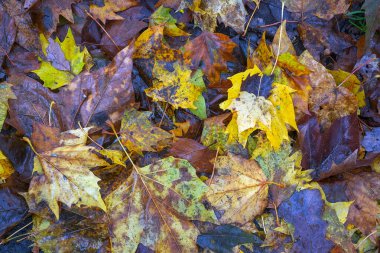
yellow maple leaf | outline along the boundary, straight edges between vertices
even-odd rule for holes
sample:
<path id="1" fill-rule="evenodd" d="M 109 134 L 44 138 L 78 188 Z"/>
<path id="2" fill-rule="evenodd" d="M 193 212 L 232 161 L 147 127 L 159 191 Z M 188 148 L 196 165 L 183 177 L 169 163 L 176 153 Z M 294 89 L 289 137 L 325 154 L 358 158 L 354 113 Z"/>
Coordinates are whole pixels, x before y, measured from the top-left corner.
<path id="1" fill-rule="evenodd" d="M 106 161 L 97 156 L 94 152 L 94 148 L 89 146 L 78 145 L 76 146 L 64 146 L 58 147 L 50 151 L 40 153 L 36 153 L 34 160 L 34 174 L 29 187 L 27 199 L 33 199 L 37 204 L 45 200 L 49 207 L 53 212 L 57 219 L 59 219 L 59 208 L 58 201 L 63 203 L 70 207 L 73 203 L 78 206 L 83 205 L 91 207 L 99 207 L 106 212 L 106 207 L 99 192 L 100 188 L 97 183 L 100 179 L 93 174 L 89 169 L 99 166 L 105 166 L 109 165 Z M 25 138 L 25 141 L 32 145 L 29 139 Z"/>
<path id="2" fill-rule="evenodd" d="M 192 78 L 192 71 L 188 68 L 178 63 L 173 63 L 174 71 L 171 72 L 166 70 L 164 65 L 162 65 L 156 62 L 153 69 L 153 76 L 157 79 L 153 81 L 153 87 L 149 88 L 145 90 L 146 94 L 150 97 L 155 101 L 161 101 L 166 102 L 170 104 L 176 109 L 180 107 L 186 109 L 197 109 L 195 102 L 202 96 L 202 92 L 205 88 L 204 83 L 202 87 L 199 83 L 202 79 L 195 75 Z"/>
<path id="3" fill-rule="evenodd" d="M 285 123 L 277 112 L 271 101 L 268 100 L 261 96 L 257 96 L 248 92 L 242 91 L 239 97 L 232 100 L 231 104 L 226 108 L 231 110 L 234 115 L 226 130 L 230 134 L 230 138 L 237 136 L 240 143 L 244 146 L 246 145 L 248 137 L 252 132 L 258 129 L 262 130 L 266 133 L 267 137 L 271 144 L 275 149 L 279 148 L 283 140 L 287 140 L 288 136 Z"/>
<path id="4" fill-rule="evenodd" d="M 69 28 L 65 38 L 62 42 L 57 39 L 53 40 L 50 38 L 47 40 L 42 33 L 40 36 L 40 41 L 42 46 L 42 50 L 46 57 L 46 59 L 41 59 L 41 64 L 39 69 L 31 71 L 37 74 L 44 83 L 44 86 L 53 89 L 57 89 L 67 84 L 77 75 L 82 71 L 84 66 L 88 69 L 92 66 L 91 57 L 86 48 L 81 51 L 79 46 L 76 45 L 71 29 Z"/>

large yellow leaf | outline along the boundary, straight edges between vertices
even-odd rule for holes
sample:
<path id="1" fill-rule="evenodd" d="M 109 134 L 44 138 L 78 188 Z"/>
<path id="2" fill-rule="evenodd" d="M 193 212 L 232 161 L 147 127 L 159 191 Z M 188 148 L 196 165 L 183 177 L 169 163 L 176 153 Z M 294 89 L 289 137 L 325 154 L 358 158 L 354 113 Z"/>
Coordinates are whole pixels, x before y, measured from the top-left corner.
<path id="1" fill-rule="evenodd" d="M 91 57 L 86 48 L 82 52 L 76 44 L 71 29 L 69 28 L 65 38 L 61 43 L 56 37 L 55 41 L 50 38 L 47 40 L 41 33 L 40 40 L 42 46 L 42 50 L 46 57 L 46 60 L 40 60 L 42 61 L 39 69 L 32 71 L 37 74 L 44 83 L 44 86 L 52 89 L 56 89 L 67 84 L 77 75 L 82 71 L 84 66 L 87 68 L 91 68 Z"/>
<path id="2" fill-rule="evenodd" d="M 142 168 L 135 167 L 130 177 L 105 199 L 106 204 L 109 212 L 111 244 L 112 252 L 136 252 L 139 242 L 157 252 L 197 252 L 196 239 L 199 232 L 191 220 L 196 220 L 213 222 L 216 218 L 213 212 L 205 208 L 200 200 L 209 188 L 196 176 L 196 171 L 187 160 L 169 157 Z"/>
<path id="3" fill-rule="evenodd" d="M 121 125 L 121 139 L 123 143 L 130 151 L 134 151 L 138 153 L 138 154 L 142 154 L 142 151 L 153 151 L 160 150 L 167 145 L 163 141 L 172 137 L 172 135 L 160 128 L 153 125 L 149 119 L 151 112 L 139 112 L 134 109 L 130 109 L 125 112 Z"/>
<path id="4" fill-rule="evenodd" d="M 273 105 L 270 101 L 261 96 L 256 96 L 248 92 L 242 91 L 239 97 L 232 100 L 231 104 L 226 108 L 230 110 L 237 116 L 233 117 L 227 128 L 227 132 L 232 136 L 236 136 L 236 131 L 240 143 L 245 146 L 249 135 L 254 131 L 258 129 L 263 130 L 266 134 L 271 144 L 275 149 L 279 148 L 282 141 L 288 139 L 287 129 L 285 123 Z"/>
<path id="5" fill-rule="evenodd" d="M 109 165 L 106 161 L 100 158 L 94 153 L 94 147 L 86 146 L 76 145 L 78 146 L 66 146 L 58 147 L 50 151 L 43 152 L 36 155 L 34 159 L 34 174 L 29 187 L 28 194 L 33 197 L 37 204 L 44 200 L 59 220 L 59 208 L 58 201 L 63 203 L 70 207 L 73 203 L 78 206 L 83 205 L 91 207 L 98 207 L 106 211 L 106 207 L 99 192 L 100 188 L 97 183 L 100 179 L 93 174 L 89 169 L 99 166 L 105 166 Z"/>
<path id="6" fill-rule="evenodd" d="M 211 182 L 210 189 L 206 195 L 212 206 L 222 213 L 222 215 L 219 219 L 221 223 L 237 223 L 244 224 L 252 220 L 256 216 L 262 213 L 267 205 L 268 189 L 266 178 L 259 165 L 253 160 L 248 160 L 236 155 L 229 154 L 228 156 L 224 156 L 218 157 L 215 166 L 215 174 L 213 178 L 208 180 Z"/>
<path id="7" fill-rule="evenodd" d="M 196 82 L 199 82 L 199 78 L 191 76 L 192 72 L 189 68 L 176 62 L 173 66 L 175 70 L 171 72 L 165 69 L 165 66 L 160 64 L 156 62 L 153 69 L 153 77 L 158 79 L 153 81 L 153 87 L 146 89 L 145 91 L 148 96 L 153 98 L 154 101 L 161 101 L 166 102 L 170 104 L 177 109 L 180 107 L 186 109 L 197 109 L 195 103 L 202 95 L 202 91 L 206 88 L 201 86 Z"/>

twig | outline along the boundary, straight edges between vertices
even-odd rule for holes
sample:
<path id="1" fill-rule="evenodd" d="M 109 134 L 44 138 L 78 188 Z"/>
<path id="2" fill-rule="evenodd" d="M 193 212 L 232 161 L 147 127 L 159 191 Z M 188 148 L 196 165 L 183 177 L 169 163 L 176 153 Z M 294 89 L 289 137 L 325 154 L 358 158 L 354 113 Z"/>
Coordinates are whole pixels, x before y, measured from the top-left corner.
<path id="1" fill-rule="evenodd" d="M 249 20 L 246 25 L 246 27 L 243 34 L 242 33 L 242 37 L 246 37 L 245 36 L 248 30 L 250 24 L 252 20 L 254 15 L 260 4 L 260 1 L 262 0 L 258 0 L 258 5 L 257 3 L 251 15 Z"/>
<path id="2" fill-rule="evenodd" d="M 214 176 L 215 169 L 216 165 L 216 160 L 218 156 L 219 150 L 220 147 L 218 146 L 215 157 L 214 161 L 212 174 L 210 178 L 210 180 L 208 184 L 209 187 L 212 183 Z"/>
<path id="3" fill-rule="evenodd" d="M 336 87 L 338 87 L 342 86 L 351 76 L 352 75 L 364 66 L 371 62 L 375 60 L 377 58 L 371 58 L 367 60 L 367 61 L 355 68 L 354 69 L 341 83 Z"/>
<path id="4" fill-rule="evenodd" d="M 278 59 L 279 57 L 281 45 L 282 35 L 283 31 L 281 30 L 283 30 L 283 26 L 281 24 L 280 29 L 280 34 L 278 48 L 275 62 L 272 70 L 270 75 L 272 75 L 274 71 L 277 64 Z M 283 22 L 284 6 L 284 2 L 282 2 L 281 11 L 281 23 Z"/>

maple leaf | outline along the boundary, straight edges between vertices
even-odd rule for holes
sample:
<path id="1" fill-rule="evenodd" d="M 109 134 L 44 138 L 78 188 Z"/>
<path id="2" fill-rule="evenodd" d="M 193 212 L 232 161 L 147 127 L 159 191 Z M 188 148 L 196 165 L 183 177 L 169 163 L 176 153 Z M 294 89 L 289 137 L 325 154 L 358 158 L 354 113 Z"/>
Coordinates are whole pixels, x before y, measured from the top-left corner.
<path id="1" fill-rule="evenodd" d="M 244 224 L 250 221 L 256 216 L 262 213 L 267 205 L 268 189 L 266 182 L 266 178 L 259 165 L 254 160 L 247 160 L 239 156 L 230 154 L 227 156 L 222 156 L 217 158 L 215 165 L 215 173 L 213 178 L 209 179 L 210 185 L 210 190 L 205 194 L 208 200 L 216 210 L 221 211 L 223 215 L 218 219 L 223 223 L 237 223 Z"/>
<path id="2" fill-rule="evenodd" d="M 194 11 L 195 19 L 195 23 L 205 31 L 214 32 L 217 25 L 217 17 L 219 21 L 225 24 L 225 26 L 229 26 L 233 28 L 236 32 L 241 33 L 244 31 L 245 18 L 247 14 L 242 0 L 202 0 L 200 1 L 194 1 L 193 5 L 189 8 Z"/>
<path id="3" fill-rule="evenodd" d="M 177 20 L 173 17 L 170 14 L 171 9 L 160 6 L 151 16 L 150 19 L 150 26 L 153 26 L 160 25 L 164 26 L 164 34 L 171 36 L 189 36 L 190 34 L 180 29 L 176 24 Z"/>
<path id="4" fill-rule="evenodd" d="M 329 127 L 334 120 L 351 114 L 357 112 L 358 107 L 358 103 L 355 96 L 347 89 L 341 86 L 337 86 L 333 77 L 326 69 L 323 65 L 314 60 L 312 56 L 306 50 L 299 58 L 300 63 L 306 66 L 313 72 L 309 74 L 313 90 L 311 93 L 309 100 L 309 109 L 317 115 L 319 120 L 324 127 Z"/>
<path id="5" fill-rule="evenodd" d="M 138 5 L 138 2 L 134 0 L 105 0 L 104 2 L 104 6 L 100 6 L 93 4 L 90 5 L 90 13 L 96 18 L 100 20 L 105 24 L 107 19 L 108 20 L 121 20 L 124 18 L 115 13 L 118 12 L 123 11 L 131 7 Z"/>
<path id="6" fill-rule="evenodd" d="M 14 169 L 11 163 L 8 158 L 4 155 L 2 151 L 0 149 L 0 182 L 4 181 L 6 179 L 12 175 L 15 170 Z"/>
<path id="7" fill-rule="evenodd" d="M 149 88 L 145 90 L 147 96 L 152 97 L 154 101 L 161 101 L 169 103 L 176 109 L 180 107 L 186 109 L 198 109 L 198 107 L 204 108 L 204 112 L 199 112 L 205 117 L 205 102 L 202 95 L 202 92 L 205 88 L 202 77 L 202 73 L 199 69 L 192 77 L 192 71 L 185 66 L 181 65 L 177 62 L 173 65 L 174 70 L 171 72 L 166 70 L 164 65 L 162 65 L 156 62 L 153 69 L 153 75 L 157 80 L 153 80 L 153 87 Z"/>
<path id="8" fill-rule="evenodd" d="M 226 131 L 231 135 L 230 138 L 236 136 L 237 136 L 240 143 L 244 146 L 246 145 L 248 137 L 251 133 L 258 129 L 262 130 L 266 133 L 267 137 L 270 141 L 272 146 L 277 149 L 279 148 L 282 141 L 288 139 L 288 136 L 286 126 L 282 116 L 277 113 L 277 109 L 273 106 L 272 102 L 261 96 L 257 96 L 248 92 L 242 91 L 239 97 L 234 99 L 226 109 L 229 109 L 234 112 L 234 116 L 228 126 Z M 224 104 L 220 106 L 223 110 L 225 108 Z"/>
<path id="9" fill-rule="evenodd" d="M 170 61 L 176 61 L 181 53 L 177 50 L 170 48 L 164 41 L 164 26 L 152 26 L 145 30 L 136 40 L 134 45 L 135 47 L 135 52 L 133 55 L 133 59 L 149 59 L 153 58 L 157 60 Z"/>
<path id="10" fill-rule="evenodd" d="M 346 12 L 350 5 L 347 0 L 324 0 L 320 1 L 308 0 L 282 0 L 289 11 L 292 12 L 306 13 L 311 12 L 316 16 L 323 19 L 329 20 L 335 16 L 333 15 L 341 14 Z"/>
<path id="11" fill-rule="evenodd" d="M 37 70 L 31 71 L 38 75 L 44 83 L 44 86 L 53 89 L 59 88 L 67 84 L 77 75 L 81 72 L 86 63 L 84 58 L 90 57 L 86 48 L 82 51 L 76 46 L 74 38 L 70 28 L 69 28 L 65 38 L 61 43 L 57 37 L 55 41 L 50 38 L 47 40 L 41 33 L 40 37 L 42 48 L 47 60 L 48 61 L 42 60 L 40 68 Z"/>
<path id="12" fill-rule="evenodd" d="M 4 83 L 0 83 L 0 129 L 2 129 L 4 121 L 5 121 L 8 109 L 8 99 L 16 99 L 16 97 L 11 88 L 12 86 L 11 84 L 3 82 Z"/>
<path id="13" fill-rule="evenodd" d="M 48 37 L 55 31 L 56 31 L 57 25 L 59 21 L 59 16 L 63 17 L 70 22 L 74 24 L 74 19 L 71 7 L 72 3 L 78 2 L 78 0 L 69 0 L 65 1 L 55 0 L 41 0 L 31 8 L 31 12 L 37 17 L 36 20 L 39 28 L 43 31 L 45 36 Z"/>
<path id="14" fill-rule="evenodd" d="M 206 209 L 200 200 L 209 188 L 196 176 L 195 170 L 188 161 L 169 157 L 141 168 L 135 167 L 130 177 L 105 199 L 110 219 L 110 231 L 112 250 L 118 252 L 135 252 L 139 242 L 157 252 L 193 252 L 197 250 L 196 239 L 199 232 L 190 220 L 211 221 L 216 220 L 213 212 Z"/>
<path id="15" fill-rule="evenodd" d="M 208 79 L 211 83 L 219 83 L 220 79 L 220 72 L 227 70 L 227 66 L 226 61 L 233 61 L 234 57 L 232 56 L 232 52 L 236 45 L 229 37 L 223 34 L 203 31 L 200 35 L 195 38 L 185 45 L 184 59 L 186 64 L 190 65 L 194 69 L 198 69 L 200 66 Z"/>
<path id="16" fill-rule="evenodd" d="M 28 194 L 37 204 L 43 201 L 47 202 L 48 206 L 53 212 L 58 221 L 59 217 L 59 208 L 58 201 L 63 203 L 70 207 L 72 204 L 79 205 L 85 205 L 91 207 L 99 207 L 106 212 L 106 207 L 100 195 L 97 183 L 100 179 L 93 174 L 89 169 L 99 166 L 105 166 L 109 163 L 95 155 L 93 147 L 77 145 L 78 146 L 62 146 L 52 149 L 54 150 L 37 153 L 34 159 L 34 166 L 33 170 L 35 174 L 32 179 L 29 187 Z M 24 139 L 32 145 L 29 139 Z"/>
<path id="17" fill-rule="evenodd" d="M 152 151 L 161 150 L 165 145 L 164 140 L 172 137 L 172 135 L 160 128 L 153 125 L 149 119 L 151 112 L 141 112 L 134 109 L 127 109 L 122 119 L 120 131 L 121 131 L 121 138 L 122 142 L 130 151 L 134 151 L 141 155 L 142 155 L 142 151 Z"/>

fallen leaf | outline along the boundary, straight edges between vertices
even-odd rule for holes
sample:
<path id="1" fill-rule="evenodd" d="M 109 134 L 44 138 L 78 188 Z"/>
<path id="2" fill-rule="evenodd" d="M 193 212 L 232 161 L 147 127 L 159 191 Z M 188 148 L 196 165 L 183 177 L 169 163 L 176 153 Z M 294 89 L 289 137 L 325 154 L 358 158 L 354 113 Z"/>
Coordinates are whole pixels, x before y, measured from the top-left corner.
<path id="1" fill-rule="evenodd" d="M 38 153 L 34 159 L 34 175 L 29 186 L 28 195 L 34 197 L 36 202 L 46 201 L 49 207 L 53 212 L 57 220 L 59 219 L 59 208 L 58 201 L 63 203 L 70 207 L 72 204 L 98 207 L 106 212 L 106 207 L 99 193 L 99 187 L 97 183 L 100 179 L 93 174 L 89 169 L 99 166 L 105 166 L 109 164 L 92 152 L 95 148 L 87 146 L 62 146 L 49 151 Z"/>
<path id="2" fill-rule="evenodd" d="M 165 35 L 174 36 L 188 36 L 191 35 L 182 30 L 176 25 L 177 21 L 175 18 L 170 15 L 170 13 L 171 9 L 160 6 L 150 17 L 150 26 L 162 25 L 164 28 L 164 33 Z"/>
<path id="3" fill-rule="evenodd" d="M 260 69 L 260 70 L 264 71 L 264 69 L 268 67 L 271 63 L 272 59 L 274 56 L 272 50 L 272 48 L 267 46 L 266 41 L 266 33 L 264 30 L 264 32 L 257 47 L 253 53 L 248 55 L 247 58 L 247 68 L 253 68 L 256 64 Z"/>
<path id="4" fill-rule="evenodd" d="M 214 165 L 214 160 L 216 156 L 216 152 L 210 150 L 206 147 L 192 139 L 184 138 L 177 138 L 174 142 L 169 151 L 169 155 L 187 160 L 197 169 L 197 172 L 201 172 L 212 173 Z"/>
<path id="5" fill-rule="evenodd" d="M 283 1 L 289 12 L 293 12 L 306 13 L 312 13 L 316 16 L 320 18 L 328 20 L 334 17 L 334 15 L 341 14 L 346 12 L 350 5 L 347 0 L 321 0 L 323 1 L 304 0 L 300 1 L 296 0 L 283 0 Z"/>
<path id="6" fill-rule="evenodd" d="M 4 182 L 4 180 L 5 180 L 13 174 L 15 170 L 14 169 L 8 158 L 4 155 L 2 151 L 0 149 L 0 182 Z"/>
<path id="7" fill-rule="evenodd" d="M 209 188 L 195 175 L 195 169 L 185 160 L 168 157 L 142 168 L 135 167 L 129 178 L 105 199 L 110 219 L 109 225 L 111 241 L 111 247 L 113 251 L 136 252 L 139 242 L 155 251 L 176 252 L 192 252 L 197 250 L 196 241 L 199 231 L 189 220 L 214 221 L 215 217 L 212 211 L 206 209 L 200 200 Z"/>
<path id="8" fill-rule="evenodd" d="M 124 18 L 115 13 L 118 12 L 123 11 L 134 6 L 138 5 L 138 2 L 134 0 L 105 0 L 104 2 L 104 6 L 99 6 L 95 4 L 91 4 L 90 7 L 90 13 L 96 18 L 100 20 L 104 25 L 106 22 L 106 20 L 121 20 Z"/>
<path id="9" fill-rule="evenodd" d="M 229 37 L 223 34 L 219 33 L 215 33 L 203 31 L 200 35 L 195 38 L 185 45 L 185 50 L 184 55 L 185 63 L 189 65 L 194 69 L 202 68 L 203 72 L 211 83 L 219 83 L 220 79 L 220 72 L 227 71 L 227 61 L 233 61 L 234 57 L 232 56 L 232 52 L 236 45 Z"/>
<path id="10" fill-rule="evenodd" d="M 256 216 L 262 213 L 267 206 L 268 186 L 266 182 L 266 178 L 258 164 L 252 160 L 247 160 L 239 156 L 230 154 L 227 156 L 222 156 L 218 157 L 215 163 L 215 173 L 213 178 L 209 179 L 210 189 L 206 194 L 207 199 L 216 210 L 222 214 L 219 220 L 222 223 L 235 223 L 244 224 L 250 221 Z"/>
<path id="11" fill-rule="evenodd" d="M 197 10 L 201 9 L 203 11 L 196 11 L 195 21 L 197 25 L 201 27 L 205 31 L 214 32 L 217 25 L 217 19 L 221 22 L 226 26 L 232 27 L 236 32 L 241 33 L 244 31 L 245 20 L 247 13 L 245 9 L 244 4 L 242 0 L 224 0 L 220 1 L 214 0 L 204 1 L 197 1 L 200 2 L 199 6 L 193 6 L 193 9 Z"/>
<path id="12" fill-rule="evenodd" d="M 306 51 L 299 58 L 300 63 L 308 67 L 312 71 L 309 75 L 311 81 L 312 91 L 309 100 L 309 109 L 316 114 L 323 127 L 329 127 L 333 121 L 356 112 L 358 108 L 358 104 L 355 96 L 347 89 L 341 86 L 336 86 L 333 76 L 327 71 L 323 65 L 314 60 L 312 56 Z"/>
<path id="13" fill-rule="evenodd" d="M 164 26 L 153 26 L 145 30 L 136 40 L 134 44 L 135 50 L 133 57 L 135 59 L 151 59 L 153 58 L 157 60 L 168 61 L 174 61 L 178 59 L 181 53 L 178 50 L 170 48 L 164 41 Z"/>
<path id="14" fill-rule="evenodd" d="M 44 86 L 53 89 L 59 88 L 69 83 L 74 77 L 80 73 L 85 65 L 85 57 L 89 55 L 86 48 L 81 52 L 80 47 L 76 46 L 74 38 L 70 28 L 69 29 L 64 40 L 61 43 L 57 38 L 54 42 L 50 37 L 47 42 L 45 38 L 41 33 L 40 38 L 43 49 L 42 49 L 46 57 L 47 61 L 43 60 L 39 69 L 32 71 L 38 75 L 44 83 Z"/>
<path id="15" fill-rule="evenodd" d="M 124 114 L 121 124 L 120 133 L 122 143 L 127 147 L 129 151 L 133 151 L 138 153 L 138 154 L 142 155 L 142 151 L 149 151 L 153 152 L 157 150 L 160 150 L 165 147 L 165 140 L 172 138 L 171 134 L 158 127 L 154 126 L 149 119 L 151 112 L 144 112 L 138 111 L 134 109 L 127 109 Z"/>
<path id="16" fill-rule="evenodd" d="M 1 49 L 0 52 L 0 64 L 2 65 L 4 58 L 10 51 L 15 41 L 17 32 L 15 22 L 8 13 L 7 13 L 5 8 L 1 5 L 0 8 L 0 28 L 3 32 L 5 36 L 0 42 Z"/>
<path id="17" fill-rule="evenodd" d="M 7 115 L 8 107 L 8 100 L 11 99 L 16 99 L 16 97 L 11 88 L 12 86 L 11 84 L 3 82 L 4 83 L 0 83 L 0 129 L 2 129 L 4 121 L 5 121 Z"/>
<path id="18" fill-rule="evenodd" d="M 83 127 L 93 124 L 101 126 L 105 124 L 106 119 L 110 119 L 114 123 L 120 120 L 127 105 L 134 101 L 134 91 L 132 85 L 131 77 L 133 65 L 132 62 L 133 46 L 128 46 L 119 52 L 114 58 L 110 64 L 105 67 L 92 72 L 85 71 L 80 74 L 67 86 L 60 90 L 59 97 L 56 101 L 61 105 L 60 108 L 63 120 L 64 130 L 71 129 L 76 126 L 77 122 L 80 121 Z"/>
<path id="19" fill-rule="evenodd" d="M 247 244 L 251 243 L 259 247 L 263 243 L 259 236 L 247 232 L 237 227 L 230 225 L 221 225 L 212 230 L 205 233 L 200 234 L 197 239 L 197 244 L 203 248 L 211 250 L 214 252 L 219 252 L 223 253 L 232 252 L 234 247 L 238 245 Z"/>
<path id="20" fill-rule="evenodd" d="M 365 38 L 366 42 L 366 47 L 370 47 L 370 41 L 372 38 L 374 34 L 379 27 L 379 23 L 376 21 L 376 17 L 379 15 L 380 11 L 380 6 L 378 1 L 374 0 L 365 0 L 361 8 L 365 10 L 366 26 Z"/>
<path id="21" fill-rule="evenodd" d="M 170 71 L 166 70 L 165 66 L 160 64 L 156 62 L 153 69 L 153 75 L 157 80 L 153 80 L 153 87 L 146 89 L 145 91 L 148 96 L 153 98 L 154 101 L 161 101 L 166 102 L 170 104 L 176 109 L 180 108 L 189 109 L 197 109 L 195 103 L 202 94 L 203 89 L 204 91 L 205 86 L 202 87 L 203 80 L 197 76 L 197 74 L 192 75 L 192 71 L 184 65 L 180 65 L 177 61 L 173 66 L 174 70 Z"/>
<path id="22" fill-rule="evenodd" d="M 292 42 L 288 36 L 286 30 L 286 20 L 281 23 L 281 24 L 276 33 L 273 39 L 272 46 L 273 51 L 276 55 L 280 55 L 286 53 L 288 53 L 292 55 L 296 55 L 296 52 L 292 43 Z"/>

